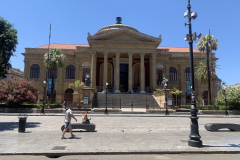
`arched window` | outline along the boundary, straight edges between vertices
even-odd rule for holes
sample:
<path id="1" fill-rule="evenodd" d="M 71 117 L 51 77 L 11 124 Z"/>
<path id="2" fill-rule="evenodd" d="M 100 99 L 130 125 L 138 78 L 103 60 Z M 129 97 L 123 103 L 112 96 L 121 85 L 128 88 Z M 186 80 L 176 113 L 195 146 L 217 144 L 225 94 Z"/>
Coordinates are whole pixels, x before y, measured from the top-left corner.
<path id="1" fill-rule="evenodd" d="M 185 81 L 190 81 L 190 68 L 189 67 L 185 69 Z"/>
<path id="2" fill-rule="evenodd" d="M 35 64 L 31 66 L 30 73 L 30 78 L 39 78 L 40 70 L 40 66 L 36 64 Z"/>
<path id="3" fill-rule="evenodd" d="M 75 79 L 75 67 L 73 65 L 69 65 L 68 67 L 67 65 L 66 72 L 66 79 Z"/>
<path id="4" fill-rule="evenodd" d="M 49 67 L 48 72 L 48 78 L 52 78 L 53 71 L 53 67 Z M 57 71 L 56 69 L 55 75 L 55 79 L 57 79 Z"/>
<path id="5" fill-rule="evenodd" d="M 169 69 L 170 75 L 170 81 L 177 81 L 177 71 L 174 67 L 170 67 Z"/>

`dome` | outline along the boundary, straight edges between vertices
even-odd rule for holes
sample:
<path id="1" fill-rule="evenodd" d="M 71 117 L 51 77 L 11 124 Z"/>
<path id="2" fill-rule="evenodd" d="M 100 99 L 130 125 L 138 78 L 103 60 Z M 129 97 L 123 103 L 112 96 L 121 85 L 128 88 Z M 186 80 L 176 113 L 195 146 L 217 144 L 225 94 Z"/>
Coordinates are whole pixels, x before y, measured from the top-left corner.
<path id="1" fill-rule="evenodd" d="M 117 17 L 117 23 L 115 24 L 109 25 L 100 29 L 95 35 L 97 35 L 108 32 L 122 29 L 127 29 L 132 31 L 139 32 L 139 31 L 134 28 L 124 24 L 121 24 L 121 19 L 118 19 L 122 17 Z"/>

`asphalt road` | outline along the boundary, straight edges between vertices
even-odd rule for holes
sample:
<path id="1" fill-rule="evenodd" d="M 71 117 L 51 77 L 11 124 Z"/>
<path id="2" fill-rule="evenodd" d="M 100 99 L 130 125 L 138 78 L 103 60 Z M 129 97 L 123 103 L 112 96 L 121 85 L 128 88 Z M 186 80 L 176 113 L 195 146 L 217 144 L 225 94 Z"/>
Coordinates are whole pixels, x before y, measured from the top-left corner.
<path id="1" fill-rule="evenodd" d="M 52 159 L 63 160 L 121 160 L 125 159 L 132 160 L 235 160 L 239 159 L 239 154 L 191 154 L 179 154 L 163 155 L 159 155 L 151 154 L 149 155 L 81 155 L 65 156 L 57 158 L 49 158 L 45 156 L 0 156 L 0 160 L 48 160 Z"/>

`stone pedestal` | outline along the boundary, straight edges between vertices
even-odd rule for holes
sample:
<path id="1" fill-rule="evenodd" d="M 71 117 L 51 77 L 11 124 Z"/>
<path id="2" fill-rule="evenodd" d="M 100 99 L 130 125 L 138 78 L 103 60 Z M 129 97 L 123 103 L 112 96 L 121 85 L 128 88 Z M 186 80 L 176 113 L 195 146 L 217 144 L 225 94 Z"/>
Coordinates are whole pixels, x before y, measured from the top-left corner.
<path id="1" fill-rule="evenodd" d="M 81 101 L 83 102 L 83 98 L 86 97 L 88 97 L 88 104 L 82 104 L 82 108 L 91 108 L 92 106 L 92 100 L 94 95 L 94 91 L 91 89 L 93 88 L 87 87 L 86 86 L 82 88 L 82 97 Z"/>

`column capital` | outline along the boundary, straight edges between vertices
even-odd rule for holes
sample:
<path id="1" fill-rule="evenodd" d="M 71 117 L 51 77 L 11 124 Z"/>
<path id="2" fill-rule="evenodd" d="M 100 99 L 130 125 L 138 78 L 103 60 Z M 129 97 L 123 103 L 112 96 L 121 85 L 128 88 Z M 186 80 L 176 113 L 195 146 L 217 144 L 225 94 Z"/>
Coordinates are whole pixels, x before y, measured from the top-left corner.
<path id="1" fill-rule="evenodd" d="M 145 52 L 140 52 L 140 56 L 144 56 L 145 54 Z"/>
<path id="2" fill-rule="evenodd" d="M 152 52 L 152 57 L 155 58 L 157 54 L 157 52 Z"/>
<path id="3" fill-rule="evenodd" d="M 23 60 L 24 63 L 28 63 L 29 61 L 30 60 L 25 60 L 27 59 Z"/>
<path id="4" fill-rule="evenodd" d="M 122 52 L 119 51 L 115 52 L 116 56 L 119 57 L 121 53 Z"/>
<path id="5" fill-rule="evenodd" d="M 109 52 L 107 51 L 103 51 L 105 57 L 106 56 L 107 56 Z"/>
<path id="6" fill-rule="evenodd" d="M 78 63 L 81 61 L 78 59 L 76 59 L 75 62 Z"/>
<path id="7" fill-rule="evenodd" d="M 179 67 L 183 67 L 183 64 L 179 64 L 178 63 Z"/>
<path id="8" fill-rule="evenodd" d="M 169 61 L 166 61 L 166 64 L 169 64 Z"/>
<path id="9" fill-rule="evenodd" d="M 128 52 L 128 55 L 131 56 L 133 55 L 133 52 Z"/>
<path id="10" fill-rule="evenodd" d="M 97 54 L 97 52 L 95 51 L 90 52 L 92 53 L 92 56 L 96 56 Z"/>

